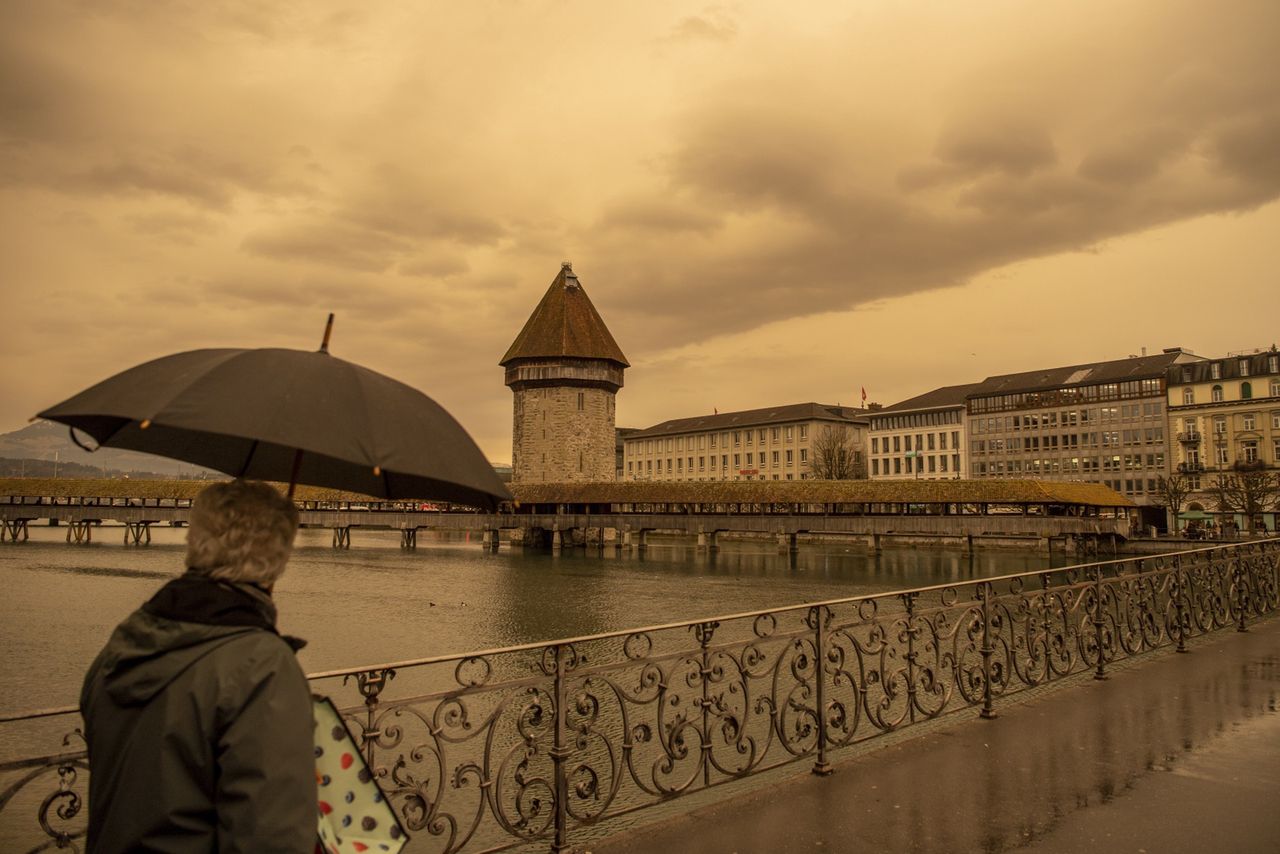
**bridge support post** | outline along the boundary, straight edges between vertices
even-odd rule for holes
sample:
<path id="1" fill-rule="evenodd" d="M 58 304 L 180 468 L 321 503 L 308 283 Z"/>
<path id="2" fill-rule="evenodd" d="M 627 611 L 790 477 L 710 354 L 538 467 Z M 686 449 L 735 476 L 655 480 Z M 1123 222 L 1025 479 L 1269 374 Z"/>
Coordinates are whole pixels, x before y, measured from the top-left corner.
<path id="1" fill-rule="evenodd" d="M 868 551 L 874 554 L 879 554 L 882 548 L 881 535 L 873 533 L 866 535 L 865 541 Z"/>
<path id="2" fill-rule="evenodd" d="M 635 548 L 640 552 L 646 551 L 648 547 L 647 539 L 648 531 L 643 529 L 635 532 Z"/>
<path id="3" fill-rule="evenodd" d="M 1049 536 L 1042 536 L 1039 540 L 1039 549 L 1042 554 L 1049 557 L 1052 553 L 1052 538 Z"/>
<path id="4" fill-rule="evenodd" d="M 152 523 L 148 521 L 133 523 L 125 522 L 124 545 L 145 545 L 150 544 L 151 540 L 150 527 Z"/>
<path id="5" fill-rule="evenodd" d="M 401 535 L 400 548 L 404 550 L 411 551 L 416 550 L 417 538 L 417 528 L 406 528 L 401 530 Z"/>
<path id="6" fill-rule="evenodd" d="M 90 543 L 92 540 L 92 522 L 87 520 L 81 521 L 72 520 L 68 524 L 66 539 L 67 543 Z"/>
<path id="7" fill-rule="evenodd" d="M 563 536 L 558 524 L 553 526 L 551 542 L 551 548 L 554 550 L 563 549 Z"/>
<path id="8" fill-rule="evenodd" d="M 708 550 L 708 536 L 704 527 L 699 526 L 696 548 L 699 552 Z"/>
<path id="9" fill-rule="evenodd" d="M 778 551 L 780 554 L 785 553 L 793 554 L 798 552 L 798 535 L 794 533 L 778 532 L 777 537 Z"/>
<path id="10" fill-rule="evenodd" d="M 961 549 L 962 555 L 973 556 L 973 538 L 971 534 L 965 534 L 960 538 L 961 544 Z"/>
<path id="11" fill-rule="evenodd" d="M 7 521 L 0 521 L 0 542 L 4 542 L 7 536 L 15 545 L 18 541 L 26 542 L 29 538 L 29 533 L 28 526 L 29 520 L 25 519 L 18 519 L 11 522 Z"/>
<path id="12" fill-rule="evenodd" d="M 335 549 L 341 549 L 345 550 L 350 548 L 350 527 L 334 527 L 333 534 L 332 547 Z"/>

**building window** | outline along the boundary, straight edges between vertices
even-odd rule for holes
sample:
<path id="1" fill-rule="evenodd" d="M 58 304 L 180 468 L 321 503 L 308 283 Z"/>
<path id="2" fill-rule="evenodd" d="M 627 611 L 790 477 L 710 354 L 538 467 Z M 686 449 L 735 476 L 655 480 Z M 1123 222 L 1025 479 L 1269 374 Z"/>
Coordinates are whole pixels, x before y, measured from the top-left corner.
<path id="1" fill-rule="evenodd" d="M 787 425 L 784 429 L 784 437 L 785 441 L 789 442 L 793 440 L 793 427 Z"/>
<path id="2" fill-rule="evenodd" d="M 1249 413 L 1242 416 L 1242 429 L 1251 431 L 1257 429 L 1256 424 L 1256 414 Z"/>
<path id="3" fill-rule="evenodd" d="M 1211 402 L 1221 402 L 1224 400 L 1223 391 L 1223 387 L 1220 385 L 1213 385 L 1211 392 Z"/>
<path id="4" fill-rule="evenodd" d="M 1273 439 L 1273 457 L 1276 463 L 1280 463 L 1280 438 Z"/>
<path id="5" fill-rule="evenodd" d="M 1216 362 L 1215 362 L 1210 365 L 1210 379 L 1221 379 L 1221 364 Z"/>
<path id="6" fill-rule="evenodd" d="M 1269 396 L 1274 397 L 1280 397 L 1280 380 L 1272 380 L 1270 383 L 1270 387 Z"/>
<path id="7" fill-rule="evenodd" d="M 787 449 L 785 453 L 785 460 L 787 465 L 789 466 L 793 465 L 793 450 Z"/>
<path id="8" fill-rule="evenodd" d="M 1252 399 L 1252 392 L 1251 383 L 1247 382 L 1243 382 L 1241 385 L 1241 399 Z"/>
<path id="9" fill-rule="evenodd" d="M 802 447 L 799 451 L 799 459 L 801 464 L 806 464 L 808 461 L 807 452 L 808 454 L 808 449 Z"/>
<path id="10" fill-rule="evenodd" d="M 1214 433 L 1219 434 L 1224 434 L 1226 431 L 1226 416 L 1214 416 Z"/>
<path id="11" fill-rule="evenodd" d="M 779 465 L 779 452 L 774 450 L 771 454 L 771 465 L 775 467 Z"/>
<path id="12" fill-rule="evenodd" d="M 1242 458 L 1245 463 L 1255 463 L 1259 460 L 1258 447 L 1258 442 L 1255 440 L 1247 440 L 1242 443 Z"/>
<path id="13" fill-rule="evenodd" d="M 1249 359 L 1243 358 L 1238 360 L 1238 376 L 1245 377 L 1249 376 Z"/>
<path id="14" fill-rule="evenodd" d="M 579 411 L 583 411 L 585 407 L 585 395 L 582 391 L 577 394 L 577 408 Z"/>
<path id="15" fill-rule="evenodd" d="M 799 439 L 803 440 L 807 439 L 808 430 L 807 425 L 799 425 Z"/>
<path id="16" fill-rule="evenodd" d="M 1195 400 L 1194 392 L 1193 388 L 1188 387 L 1183 389 L 1182 401 L 1183 405 L 1189 405 L 1194 404 Z"/>
<path id="17" fill-rule="evenodd" d="M 1220 467 L 1225 466 L 1229 464 L 1229 456 L 1228 449 L 1224 447 L 1220 447 L 1216 449 L 1216 456 L 1215 454 L 1216 464 Z"/>

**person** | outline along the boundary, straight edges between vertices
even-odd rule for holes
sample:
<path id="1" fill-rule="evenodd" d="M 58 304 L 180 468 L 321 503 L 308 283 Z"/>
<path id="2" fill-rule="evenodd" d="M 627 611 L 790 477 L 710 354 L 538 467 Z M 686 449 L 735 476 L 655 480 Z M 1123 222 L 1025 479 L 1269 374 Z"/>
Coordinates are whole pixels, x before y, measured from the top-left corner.
<path id="1" fill-rule="evenodd" d="M 85 676 L 80 702 L 90 762 L 88 850 L 97 854 L 144 851 L 187 852 L 313 852 L 317 835 L 317 796 L 311 695 L 294 653 L 303 643 L 278 634 L 272 591 L 289 557 L 299 521 L 295 507 L 268 484 L 236 480 L 206 487 L 192 503 L 187 541 L 187 572 L 171 581 L 117 627 Z"/>

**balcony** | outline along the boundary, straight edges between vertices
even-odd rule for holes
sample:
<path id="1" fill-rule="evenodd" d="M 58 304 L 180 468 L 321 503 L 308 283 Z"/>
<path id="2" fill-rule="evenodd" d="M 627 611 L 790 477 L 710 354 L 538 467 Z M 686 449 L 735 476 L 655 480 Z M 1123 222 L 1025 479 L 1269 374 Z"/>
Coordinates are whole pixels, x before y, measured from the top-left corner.
<path id="1" fill-rule="evenodd" d="M 1177 469 L 1179 473 L 1188 474 L 1193 474 L 1202 472 L 1205 470 L 1203 464 L 1198 462 L 1183 462 L 1178 464 Z"/>
<path id="2" fill-rule="evenodd" d="M 1178 434 L 1178 442 L 1186 444 L 1199 444 L 1202 440 L 1202 434 L 1198 431 L 1187 431 Z"/>

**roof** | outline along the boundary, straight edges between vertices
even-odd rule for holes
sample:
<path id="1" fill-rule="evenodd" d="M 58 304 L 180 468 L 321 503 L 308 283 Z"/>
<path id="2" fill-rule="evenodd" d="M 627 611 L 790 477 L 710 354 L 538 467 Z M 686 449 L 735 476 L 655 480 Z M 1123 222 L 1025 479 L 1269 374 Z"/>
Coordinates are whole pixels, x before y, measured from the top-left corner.
<path id="1" fill-rule="evenodd" d="M 990 377 L 975 386 L 969 394 L 969 398 L 1001 394 L 1059 389 L 1087 385 L 1164 377 L 1169 367 L 1175 364 L 1200 358 L 1177 348 L 1159 354 L 1031 371 Z"/>
<path id="2" fill-rule="evenodd" d="M 636 481 L 593 483 L 519 483 L 510 485 L 514 497 L 523 504 L 562 503 L 954 503 L 1067 504 L 1105 507 L 1132 507 L 1133 502 L 1101 483 L 985 479 L 981 480 L 904 480 L 888 481 L 848 480 L 663 482 L 659 481 Z"/>
<path id="3" fill-rule="evenodd" d="M 1190 372 L 1190 383 L 1213 382 L 1222 379 L 1250 379 L 1268 374 L 1269 359 L 1278 354 L 1273 350 L 1225 357 L 1218 359 L 1209 359 L 1191 364 L 1172 366 L 1168 369 L 1168 382 L 1172 385 L 1181 385 L 1187 383 L 1182 378 L 1184 371 Z M 1240 375 L 1239 366 L 1241 361 L 1247 361 L 1249 365 L 1249 374 L 1245 376 Z M 1212 377 L 1212 367 L 1215 363 L 1219 366 L 1220 377 L 1216 378 Z"/>
<path id="4" fill-rule="evenodd" d="M 194 499 L 205 487 L 231 478 L 218 476 L 207 480 L 104 479 L 92 478 L 0 478 L 0 496 L 47 497 L 129 498 L 148 499 Z M 389 501 L 355 493 L 321 487 L 298 485 L 295 490 L 294 498 L 299 501 Z M 275 487 L 284 493 L 287 485 L 276 483 Z"/>
<path id="5" fill-rule="evenodd" d="M 695 432 L 707 432 L 744 427 L 813 420 L 841 421 L 848 423 L 866 423 L 868 411 L 856 408 L 807 402 L 803 403 L 669 420 L 630 434 L 627 439 L 674 435 Z"/>
<path id="6" fill-rule="evenodd" d="M 964 406 L 967 395 L 983 383 L 970 383 L 939 388 L 875 411 L 872 415 L 891 414 Z"/>
<path id="7" fill-rule="evenodd" d="M 624 367 L 630 366 L 578 279 L 569 262 L 564 262 L 559 273 L 500 362 L 503 366 L 520 359 L 563 358 L 597 359 L 612 361 Z"/>

